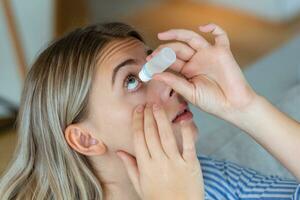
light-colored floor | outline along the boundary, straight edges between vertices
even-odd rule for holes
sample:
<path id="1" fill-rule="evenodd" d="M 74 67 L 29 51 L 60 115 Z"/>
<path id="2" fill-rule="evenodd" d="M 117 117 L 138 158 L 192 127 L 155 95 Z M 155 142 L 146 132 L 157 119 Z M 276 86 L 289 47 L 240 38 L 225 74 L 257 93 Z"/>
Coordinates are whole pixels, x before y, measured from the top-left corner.
<path id="1" fill-rule="evenodd" d="M 236 58 L 242 67 L 249 65 L 286 42 L 290 38 L 300 30 L 300 18 L 294 20 L 288 23 L 282 24 L 275 24 L 261 20 L 237 11 L 234 11 L 214 6 L 196 4 L 191 2 L 179 1 L 166 1 L 166 4 L 161 5 L 158 7 L 148 7 L 137 12 L 129 15 L 124 20 L 132 23 L 137 29 L 142 31 L 148 43 L 152 46 L 156 46 L 160 42 L 154 37 L 156 33 L 162 30 L 166 30 L 171 27 L 186 28 L 196 30 L 197 26 L 205 23 L 212 22 L 219 24 L 226 30 L 230 38 L 232 50 Z M 16 144 L 16 134 L 14 130 L 9 130 L 4 132 L 0 132 L 0 175 L 7 165 L 11 158 Z"/>

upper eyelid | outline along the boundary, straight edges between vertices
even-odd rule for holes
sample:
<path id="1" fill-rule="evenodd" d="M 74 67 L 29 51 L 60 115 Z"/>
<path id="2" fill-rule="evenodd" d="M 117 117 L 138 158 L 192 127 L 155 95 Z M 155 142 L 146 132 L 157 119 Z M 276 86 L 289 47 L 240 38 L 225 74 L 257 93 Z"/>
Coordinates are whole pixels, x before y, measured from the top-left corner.
<path id="1" fill-rule="evenodd" d="M 133 76 L 137 78 L 139 82 L 140 81 L 142 80 L 139 79 L 138 72 L 127 72 L 124 78 L 123 82 L 126 81 L 129 76 Z"/>
<path id="2" fill-rule="evenodd" d="M 130 73 L 128 74 L 127 74 L 123 82 L 123 87 L 128 91 L 126 92 L 130 92 L 129 93 L 137 91 L 141 86 L 139 85 L 143 83 L 139 78 L 137 75 Z M 128 77 L 129 77 L 131 76 L 135 77 L 138 82 L 140 82 L 137 84 L 139 84 L 137 88 L 133 89 L 131 90 L 133 91 L 131 91 L 126 88 L 128 85 Z"/>
<path id="3" fill-rule="evenodd" d="M 148 56 L 152 54 L 153 50 L 152 49 L 148 49 L 146 52 L 147 57 Z"/>
<path id="4" fill-rule="evenodd" d="M 134 71 L 131 69 L 131 70 L 127 68 L 124 73 L 125 74 L 124 77 L 122 75 L 123 79 L 122 77 L 122 82 L 124 83 L 128 77 L 129 76 L 134 76 L 139 79 L 138 75 L 139 69 Z M 136 66 L 139 66 L 139 64 L 136 64 Z"/>
<path id="5" fill-rule="evenodd" d="M 124 71 L 126 72 L 121 73 L 123 72 L 120 73 L 124 74 L 122 73 L 126 73 L 125 77 L 122 76 L 121 80 L 123 85 L 124 81 L 126 81 L 126 78 L 130 73 L 136 75 L 139 80 L 138 74 L 138 70 L 137 72 L 135 71 L 136 72 L 131 72 L 132 67 L 129 66 L 138 66 L 138 68 L 136 69 L 140 70 L 144 64 L 144 63 L 141 64 L 137 62 L 129 64 L 126 64 L 128 65 L 119 71 Z M 152 51 L 152 49 L 148 49 L 147 52 L 148 53 Z M 120 77 L 120 74 L 116 76 Z M 134 74 L 135 73 L 137 74 Z"/>

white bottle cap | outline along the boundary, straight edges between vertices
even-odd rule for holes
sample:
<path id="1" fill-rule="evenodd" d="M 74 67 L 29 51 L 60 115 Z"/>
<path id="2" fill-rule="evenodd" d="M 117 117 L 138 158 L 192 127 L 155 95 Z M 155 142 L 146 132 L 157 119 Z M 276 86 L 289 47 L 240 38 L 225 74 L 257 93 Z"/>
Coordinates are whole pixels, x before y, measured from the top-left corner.
<path id="1" fill-rule="evenodd" d="M 144 82 L 149 82 L 147 81 L 151 80 L 152 77 L 151 76 L 147 70 L 145 66 L 146 64 L 147 66 L 147 62 L 142 68 L 142 69 L 139 73 L 139 78 Z"/>

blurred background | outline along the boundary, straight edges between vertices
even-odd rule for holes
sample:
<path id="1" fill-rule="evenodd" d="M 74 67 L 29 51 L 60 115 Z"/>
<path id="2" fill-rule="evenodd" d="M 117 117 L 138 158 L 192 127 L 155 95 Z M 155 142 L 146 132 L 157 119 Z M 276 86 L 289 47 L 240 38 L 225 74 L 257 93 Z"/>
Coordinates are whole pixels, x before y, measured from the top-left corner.
<path id="1" fill-rule="evenodd" d="M 212 22 L 218 24 L 226 30 L 230 38 L 232 51 L 251 84 L 262 94 L 266 96 L 273 102 L 297 119 L 298 115 L 295 111 L 299 110 L 299 99 L 292 98 L 293 93 L 298 93 L 298 89 L 293 89 L 299 79 L 299 66 L 298 61 L 300 49 L 300 0 L 253 0 L 249 1 L 227 0 L 129 0 L 125 1 L 115 0 L 28 0 L 24 1 L 10 0 L 1 0 L 0 5 L 0 175 L 10 160 L 16 144 L 15 119 L 18 109 L 24 78 L 31 65 L 39 52 L 45 48 L 50 41 L 79 26 L 83 26 L 92 23 L 100 22 L 121 21 L 131 24 L 144 35 L 147 43 L 154 48 L 161 42 L 157 40 L 157 33 L 172 28 L 185 28 L 197 31 L 198 26 Z M 197 120 L 202 136 L 197 148 L 200 153 L 208 154 L 220 158 L 224 158 L 264 171 L 272 172 L 284 176 L 290 176 L 285 170 L 252 140 L 233 127 L 219 120 L 195 110 Z M 248 155 L 258 160 L 254 163 L 250 161 Z M 200 143 L 207 140 L 211 142 L 209 146 Z M 293 100 L 292 104 L 282 97 L 288 97 Z M 293 88 L 289 94 L 283 94 Z M 212 39 L 204 35 L 210 41 Z"/>

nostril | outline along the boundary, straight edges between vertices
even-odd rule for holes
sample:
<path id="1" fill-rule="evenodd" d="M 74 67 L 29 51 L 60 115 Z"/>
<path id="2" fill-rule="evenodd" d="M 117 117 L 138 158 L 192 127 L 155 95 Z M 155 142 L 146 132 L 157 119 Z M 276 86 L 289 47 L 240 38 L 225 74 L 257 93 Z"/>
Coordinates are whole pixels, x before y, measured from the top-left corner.
<path id="1" fill-rule="evenodd" d="M 174 93 L 174 90 L 172 88 L 169 94 L 170 98 Z"/>

